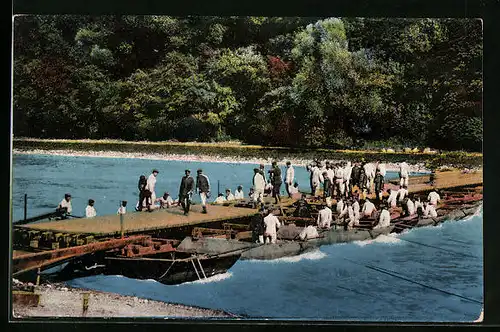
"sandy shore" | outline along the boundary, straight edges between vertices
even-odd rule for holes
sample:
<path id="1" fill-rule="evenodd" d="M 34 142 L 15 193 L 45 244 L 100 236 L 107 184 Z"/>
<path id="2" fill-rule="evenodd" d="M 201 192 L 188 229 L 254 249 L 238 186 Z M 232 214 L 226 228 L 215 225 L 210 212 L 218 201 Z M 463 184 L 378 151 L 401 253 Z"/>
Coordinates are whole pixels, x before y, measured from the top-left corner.
<path id="1" fill-rule="evenodd" d="M 14 303 L 12 308 L 13 312 L 13 317 L 18 318 L 53 317 L 163 317 L 175 318 L 179 317 L 202 318 L 234 318 L 238 317 L 220 310 L 215 310 L 168 303 L 129 296 L 123 296 L 118 294 L 75 288 L 70 288 L 62 284 L 46 284 L 38 286 L 35 290 L 35 293 L 40 294 L 40 302 L 38 306 L 30 306 Z M 83 314 L 83 293 L 89 293 L 88 307 L 87 312 Z"/>
<path id="2" fill-rule="evenodd" d="M 13 154 L 34 155 L 78 156 L 87 157 L 114 158 L 124 158 L 139 159 L 175 161 L 198 162 L 219 162 L 224 163 L 261 164 L 270 165 L 273 160 L 272 158 L 237 158 L 221 156 L 184 154 L 159 154 L 151 153 L 129 152 L 107 151 L 92 151 L 70 150 L 55 150 L 35 149 L 29 150 L 13 149 Z M 293 166 L 300 166 L 304 167 L 312 161 L 310 160 L 289 158 L 285 160 L 278 160 L 278 164 L 284 166 L 286 161 L 290 161 Z M 410 172 L 428 172 L 423 163 L 410 165 Z M 387 163 L 385 168 L 389 171 L 399 171 L 398 164 Z M 341 160 L 329 160 L 332 162 L 338 162 Z"/>

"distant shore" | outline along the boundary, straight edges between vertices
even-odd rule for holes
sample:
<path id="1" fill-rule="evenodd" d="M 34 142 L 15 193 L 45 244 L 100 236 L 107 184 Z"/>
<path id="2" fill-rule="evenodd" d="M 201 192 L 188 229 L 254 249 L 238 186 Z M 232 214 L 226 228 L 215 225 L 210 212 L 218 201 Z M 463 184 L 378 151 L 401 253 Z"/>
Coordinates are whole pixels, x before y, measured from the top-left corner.
<path id="1" fill-rule="evenodd" d="M 275 147 L 252 145 L 244 145 L 238 142 L 205 143 L 197 142 L 141 142 L 110 140 L 90 140 L 86 139 L 78 140 L 53 139 L 13 138 L 13 154 L 38 154 L 118 158 L 137 158 L 157 160 L 176 160 L 190 162 L 218 162 L 231 163 L 270 164 L 274 159 L 282 166 L 288 161 L 297 166 L 305 166 L 313 160 L 329 160 L 333 162 L 345 160 L 356 161 L 364 160 L 371 162 L 380 160 L 386 164 L 388 170 L 398 170 L 397 164 L 403 160 L 412 166 L 411 172 L 423 172 L 428 171 L 430 166 L 435 167 L 445 166 L 466 167 L 482 167 L 482 154 L 461 151 L 441 152 L 433 151 L 429 153 L 409 151 L 379 150 L 345 150 Z"/>
<path id="2" fill-rule="evenodd" d="M 174 161 L 197 162 L 209 162 L 232 163 L 253 164 L 257 165 L 262 164 L 270 165 L 273 160 L 272 158 L 239 158 L 207 155 L 175 154 L 162 154 L 131 152 L 105 151 L 86 151 L 64 150 L 44 150 L 40 149 L 26 150 L 13 149 L 13 154 L 34 155 L 48 155 L 63 156 L 86 157 L 115 158 L 125 158 L 140 159 L 157 160 Z M 293 166 L 305 167 L 312 160 L 296 159 L 291 158 L 287 160 L 291 162 Z M 423 164 L 410 164 L 410 172 L 429 172 Z M 389 163 L 385 165 L 388 171 L 398 171 L 397 164 Z M 286 161 L 279 161 L 279 165 L 285 165 Z M 330 160 L 335 162 L 340 160 Z"/>
<path id="3" fill-rule="evenodd" d="M 90 317 L 94 318 L 99 317 L 107 318 L 118 317 L 130 317 L 187 318 L 237 318 L 238 316 L 220 310 L 216 310 L 152 300 L 130 296 L 126 296 L 112 293 L 69 287 L 63 284 L 42 284 L 36 288 L 35 293 L 40 295 L 40 303 L 36 306 L 30 306 L 17 303 L 13 303 L 12 309 L 14 318 L 21 319 L 43 317 L 51 317 L 56 318 L 61 317 Z M 89 293 L 88 304 L 88 308 L 85 314 L 83 312 L 83 293 Z"/>

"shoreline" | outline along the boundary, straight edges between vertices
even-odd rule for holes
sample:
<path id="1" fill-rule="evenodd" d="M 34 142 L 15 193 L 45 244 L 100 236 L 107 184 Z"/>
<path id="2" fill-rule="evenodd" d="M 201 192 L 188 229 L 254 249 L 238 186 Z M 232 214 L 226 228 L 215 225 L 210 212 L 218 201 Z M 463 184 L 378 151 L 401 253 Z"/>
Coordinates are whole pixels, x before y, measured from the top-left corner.
<path id="1" fill-rule="evenodd" d="M 40 303 L 36 306 L 31 306 L 18 303 L 12 303 L 11 311 L 12 317 L 17 319 L 46 318 L 119 318 L 135 318 L 133 317 L 168 319 L 186 318 L 203 319 L 216 319 L 241 318 L 240 316 L 229 313 L 219 309 L 212 309 L 155 300 L 96 290 L 71 287 L 63 283 L 43 284 L 35 287 L 35 294 L 40 294 Z M 83 293 L 88 293 L 88 309 L 84 315 L 83 311 Z M 19 282 L 14 279 L 14 284 Z"/>
<path id="2" fill-rule="evenodd" d="M 81 157 L 110 158 L 143 159 L 151 160 L 172 161 L 199 162 L 224 163 L 253 164 L 263 164 L 270 165 L 274 158 L 255 158 L 236 157 L 218 156 L 198 154 L 197 155 L 189 154 L 174 154 L 154 153 L 132 152 L 108 151 L 84 151 L 80 150 L 44 149 L 19 149 L 13 148 L 12 155 L 45 155 L 58 156 Z M 300 158 L 288 158 L 285 160 L 278 160 L 278 165 L 284 166 L 287 160 L 294 166 L 304 167 L 313 160 Z M 423 163 L 412 164 L 408 163 L 410 167 L 410 172 L 421 172 L 426 173 L 431 171 L 427 170 Z M 385 163 L 387 171 L 398 171 L 399 169 L 396 163 Z M 332 162 L 339 162 L 342 160 L 335 160 L 331 159 Z"/>

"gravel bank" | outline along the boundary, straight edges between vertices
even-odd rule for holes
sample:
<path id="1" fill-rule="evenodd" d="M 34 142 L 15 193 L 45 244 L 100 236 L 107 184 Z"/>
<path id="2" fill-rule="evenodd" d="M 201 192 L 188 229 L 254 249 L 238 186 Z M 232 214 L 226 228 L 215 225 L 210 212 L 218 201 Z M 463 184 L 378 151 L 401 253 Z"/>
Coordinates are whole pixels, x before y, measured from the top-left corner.
<path id="1" fill-rule="evenodd" d="M 72 288 L 63 285 L 55 284 L 50 285 L 41 285 L 36 288 L 35 292 L 40 294 L 40 302 L 38 306 L 29 306 L 13 303 L 13 317 L 18 318 L 53 317 L 160 317 L 179 318 L 177 317 L 204 318 L 234 318 L 238 316 L 221 311 L 168 303 L 129 296 L 124 296 L 116 294 L 91 290 Z M 83 293 L 89 293 L 88 308 L 85 316 L 83 313 Z"/>
<path id="2" fill-rule="evenodd" d="M 263 164 L 270 165 L 273 160 L 272 158 L 237 158 L 220 156 L 184 154 L 159 154 L 151 153 L 129 152 L 107 151 L 92 151 L 70 150 L 55 150 L 35 149 L 29 150 L 13 149 L 13 154 L 26 154 L 68 156 L 98 157 L 103 158 L 128 158 L 137 159 L 160 160 L 171 160 L 191 162 L 212 162 L 231 163 L 254 164 Z M 287 160 L 288 160 L 295 166 L 305 166 L 311 162 L 311 160 L 289 158 L 291 159 L 278 161 L 278 164 L 284 166 Z M 429 172 L 422 163 L 421 164 L 410 165 L 410 172 Z M 389 171 L 399 171 L 398 164 L 386 163 L 386 169 Z M 336 163 L 337 160 L 330 160 Z"/>

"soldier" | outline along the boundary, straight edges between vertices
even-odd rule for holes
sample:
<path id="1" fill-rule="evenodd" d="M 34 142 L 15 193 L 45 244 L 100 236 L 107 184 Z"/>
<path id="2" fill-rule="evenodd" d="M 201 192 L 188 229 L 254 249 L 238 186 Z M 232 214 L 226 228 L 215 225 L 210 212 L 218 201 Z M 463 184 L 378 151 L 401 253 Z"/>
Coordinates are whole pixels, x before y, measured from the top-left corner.
<path id="1" fill-rule="evenodd" d="M 275 204 L 278 204 L 278 201 L 280 201 L 280 187 L 282 182 L 281 175 L 281 170 L 276 161 L 272 161 L 272 170 L 271 174 L 273 189 L 272 188 L 273 196 L 275 199 Z"/>
<path id="2" fill-rule="evenodd" d="M 294 178 L 294 169 L 291 165 L 291 162 L 287 160 L 286 165 L 287 169 L 286 170 L 285 182 L 285 186 L 287 193 L 290 199 L 292 197 L 292 193 L 290 191 Z"/>
<path id="3" fill-rule="evenodd" d="M 209 195 L 210 189 L 210 185 L 209 178 L 204 174 L 202 169 L 198 169 L 197 172 L 196 187 L 199 193 L 202 205 L 202 213 L 207 213 L 206 202 L 207 199 Z"/>
<path id="4" fill-rule="evenodd" d="M 185 176 L 182 177 L 179 192 L 179 200 L 182 206 L 184 211 L 184 215 L 188 215 L 189 213 L 190 205 L 191 201 L 191 197 L 194 187 L 194 181 L 192 177 L 190 175 L 190 170 L 186 169 L 185 172 Z"/>
<path id="5" fill-rule="evenodd" d="M 148 177 L 147 182 L 145 189 L 150 191 L 151 193 L 151 202 L 155 202 L 156 201 L 155 186 L 157 180 L 156 178 L 159 172 L 155 169 L 153 169 L 152 174 Z"/>
<path id="6" fill-rule="evenodd" d="M 375 192 L 376 196 L 376 200 L 379 202 L 381 199 L 382 194 L 384 186 L 384 178 L 382 175 L 380 170 L 378 169 L 377 169 L 374 181 Z"/>

